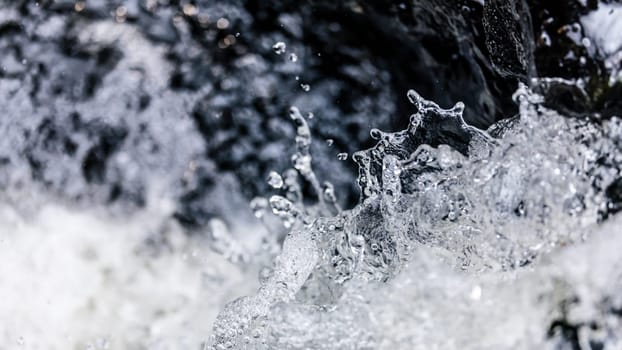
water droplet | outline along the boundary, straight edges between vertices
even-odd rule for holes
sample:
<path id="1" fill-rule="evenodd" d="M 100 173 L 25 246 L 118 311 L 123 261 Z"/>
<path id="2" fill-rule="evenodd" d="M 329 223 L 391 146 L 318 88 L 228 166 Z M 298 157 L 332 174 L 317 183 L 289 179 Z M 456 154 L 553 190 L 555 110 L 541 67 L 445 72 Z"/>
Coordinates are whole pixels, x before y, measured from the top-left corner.
<path id="1" fill-rule="evenodd" d="M 300 84 L 301 88 L 306 92 L 310 91 L 310 85 L 306 84 Z"/>
<path id="2" fill-rule="evenodd" d="M 281 218 L 285 227 L 289 228 L 293 225 L 297 217 L 300 213 L 299 211 L 293 203 L 287 199 L 281 196 L 275 195 L 270 198 L 269 202 L 273 213 Z"/>
<path id="3" fill-rule="evenodd" d="M 230 23 L 229 23 L 228 19 L 227 19 L 223 17 L 218 19 L 216 24 L 218 29 L 223 30 L 228 28 Z"/>
<path id="4" fill-rule="evenodd" d="M 333 145 L 334 141 L 335 140 L 328 138 L 330 139 L 326 139 L 326 143 L 328 147 L 331 147 Z"/>
<path id="5" fill-rule="evenodd" d="M 74 10 L 77 12 L 80 12 L 84 10 L 86 6 L 86 3 L 83 1 L 77 1 L 74 6 Z M 37 5 L 38 7 L 38 2 Z"/>
<path id="6" fill-rule="evenodd" d="M 298 58 L 298 57 L 295 53 L 291 53 L 289 56 L 289 60 L 292 62 L 297 62 Z"/>
<path id="7" fill-rule="evenodd" d="M 198 11 L 198 8 L 194 5 L 190 3 L 187 3 L 183 5 L 183 9 L 182 10 L 185 16 L 193 16 L 197 15 Z"/>
<path id="8" fill-rule="evenodd" d="M 301 174 L 310 174 L 311 172 L 311 156 L 308 155 L 296 154 L 292 156 L 292 162 L 295 169 L 301 172 Z"/>
<path id="9" fill-rule="evenodd" d="M 348 153 L 342 152 L 337 155 L 337 158 L 342 161 L 343 161 L 347 160 L 348 156 Z"/>
<path id="10" fill-rule="evenodd" d="M 286 44 L 283 42 L 279 41 L 272 46 L 273 51 L 277 54 L 280 55 L 286 52 Z"/>
<path id="11" fill-rule="evenodd" d="M 268 176 L 268 180 L 267 181 L 270 186 L 276 189 L 278 189 L 282 188 L 283 184 L 283 180 L 281 176 L 276 172 L 275 171 L 271 171 Z"/>

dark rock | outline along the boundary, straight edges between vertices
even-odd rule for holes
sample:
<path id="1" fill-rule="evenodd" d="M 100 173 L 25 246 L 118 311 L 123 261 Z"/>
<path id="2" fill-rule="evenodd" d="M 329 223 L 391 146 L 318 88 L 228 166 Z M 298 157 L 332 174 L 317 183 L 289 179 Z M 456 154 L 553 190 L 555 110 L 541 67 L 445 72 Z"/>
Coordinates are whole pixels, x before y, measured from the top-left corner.
<path id="1" fill-rule="evenodd" d="M 536 76 L 534 61 L 532 24 L 528 6 L 524 0 L 514 0 L 510 1 L 500 0 L 492 0 L 485 3 L 483 16 L 486 39 L 486 43 L 491 60 L 496 71 L 505 76 L 518 77 L 526 81 Z"/>

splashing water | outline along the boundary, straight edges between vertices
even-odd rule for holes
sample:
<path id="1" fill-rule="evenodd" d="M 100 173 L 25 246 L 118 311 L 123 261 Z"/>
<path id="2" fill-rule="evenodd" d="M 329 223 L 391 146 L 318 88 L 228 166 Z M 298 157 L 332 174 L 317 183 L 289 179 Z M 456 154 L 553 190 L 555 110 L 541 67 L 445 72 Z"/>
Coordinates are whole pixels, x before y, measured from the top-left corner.
<path id="1" fill-rule="evenodd" d="M 214 349 L 562 349 L 569 345 L 568 326 L 575 330 L 580 344 L 599 344 L 608 349 L 622 347 L 622 320 L 615 316 L 621 310 L 622 260 L 617 252 L 622 246 L 619 217 L 599 225 L 610 204 L 602 192 L 619 175 L 621 166 L 622 122 L 616 117 L 596 125 L 583 120 L 566 118 L 543 106 L 543 98 L 522 84 L 513 97 L 521 110 L 518 116 L 501 122 L 484 131 L 464 123 L 462 102 L 447 110 L 411 91 L 407 95 L 417 110 L 406 129 L 392 134 L 373 129 L 370 135 L 378 141 L 374 147 L 352 154 L 358 166 L 361 200 L 352 210 L 340 210 L 331 184 L 320 185 L 311 165 L 309 126 L 295 106 L 289 113 L 297 126 L 296 151 L 292 159 L 295 170 L 289 170 L 284 179 L 286 196 L 274 195 L 268 204 L 289 230 L 269 276 L 262 280 L 257 294 L 232 301 L 217 318 L 211 342 Z M 303 201 L 296 170 L 318 195 L 315 205 Z M 534 86 L 545 85 L 540 81 L 534 81 Z"/>

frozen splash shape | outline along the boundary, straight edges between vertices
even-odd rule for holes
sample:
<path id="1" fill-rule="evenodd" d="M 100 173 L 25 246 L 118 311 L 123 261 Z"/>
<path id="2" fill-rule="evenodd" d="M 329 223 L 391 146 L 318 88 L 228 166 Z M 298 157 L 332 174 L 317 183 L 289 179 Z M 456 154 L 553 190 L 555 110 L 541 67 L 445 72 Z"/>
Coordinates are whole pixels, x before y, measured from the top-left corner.
<path id="1" fill-rule="evenodd" d="M 416 109 L 406 130 L 390 133 L 372 129 L 371 136 L 378 141 L 374 147 L 352 154 L 359 166 L 360 204 L 349 210 L 340 210 L 331 184 L 320 185 L 311 167 L 310 130 L 298 109 L 292 108 L 289 114 L 298 127 L 293 167 L 284 178 L 284 195 L 273 195 L 268 204 L 289 230 L 271 272 L 255 295 L 241 298 L 228 304 L 216 321 L 211 342 L 214 349 L 454 349 L 543 348 L 556 342 L 554 336 L 545 334 L 555 312 L 543 313 L 541 304 L 553 310 L 560 305 L 559 293 L 571 291 L 552 259 L 584 261 L 585 256 L 569 257 L 576 244 L 589 240 L 605 204 L 600 185 L 612 182 L 621 165 L 613 155 L 606 167 L 601 160 L 620 147 L 615 136 L 603 135 L 621 123 L 616 118 L 600 129 L 577 119 L 568 119 L 542 106 L 541 97 L 522 85 L 514 96 L 520 110 L 519 116 L 493 126 L 487 132 L 468 125 L 462 118 L 462 102 L 447 110 L 411 91 L 407 95 Z M 301 174 L 318 196 L 315 205 L 305 204 L 294 172 Z M 614 290 L 609 284 L 596 292 L 602 299 Z M 482 334 L 493 329 L 510 333 L 496 338 Z M 517 283 L 516 295 L 512 294 L 513 283 Z M 613 243 L 621 243 L 618 232 Z M 481 322 L 472 325 L 468 318 Z M 619 263 L 621 258 L 607 256 Z"/>

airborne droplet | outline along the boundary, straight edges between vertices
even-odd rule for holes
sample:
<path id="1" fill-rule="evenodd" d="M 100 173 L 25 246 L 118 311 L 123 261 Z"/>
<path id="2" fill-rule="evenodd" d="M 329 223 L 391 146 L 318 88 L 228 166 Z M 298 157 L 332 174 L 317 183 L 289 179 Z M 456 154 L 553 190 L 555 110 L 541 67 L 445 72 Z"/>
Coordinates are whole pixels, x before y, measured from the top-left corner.
<path id="1" fill-rule="evenodd" d="M 281 176 L 276 172 L 275 171 L 271 171 L 268 176 L 268 180 L 267 181 L 270 186 L 276 189 L 278 189 L 282 188 L 283 184 L 283 180 Z"/>
<path id="2" fill-rule="evenodd" d="M 286 52 L 286 44 L 283 42 L 279 41 L 272 46 L 273 51 L 277 54 L 280 55 Z"/>

